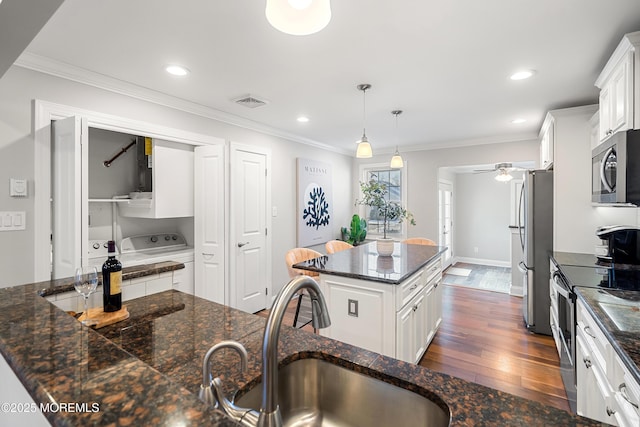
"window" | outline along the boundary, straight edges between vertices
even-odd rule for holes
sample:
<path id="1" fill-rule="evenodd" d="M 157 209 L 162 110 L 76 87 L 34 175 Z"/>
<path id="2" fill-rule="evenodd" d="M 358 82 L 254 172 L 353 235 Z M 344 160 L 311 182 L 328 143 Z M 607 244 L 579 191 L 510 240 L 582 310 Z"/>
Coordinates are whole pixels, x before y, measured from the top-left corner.
<path id="1" fill-rule="evenodd" d="M 406 170 L 407 166 L 405 161 L 405 167 L 401 169 L 390 169 L 388 164 L 368 165 L 363 166 L 361 176 L 361 180 L 367 182 L 371 180 L 377 181 L 384 184 L 388 192 L 386 196 L 387 201 L 397 202 L 402 206 L 407 207 L 406 198 Z M 366 219 L 367 223 L 367 231 L 368 235 L 383 235 L 383 228 L 384 218 L 379 215 L 376 209 L 368 206 L 361 206 L 360 215 Z M 406 221 L 401 222 L 397 221 L 389 221 L 388 225 L 387 236 L 393 238 L 402 238 L 405 234 L 405 229 L 404 225 Z"/>

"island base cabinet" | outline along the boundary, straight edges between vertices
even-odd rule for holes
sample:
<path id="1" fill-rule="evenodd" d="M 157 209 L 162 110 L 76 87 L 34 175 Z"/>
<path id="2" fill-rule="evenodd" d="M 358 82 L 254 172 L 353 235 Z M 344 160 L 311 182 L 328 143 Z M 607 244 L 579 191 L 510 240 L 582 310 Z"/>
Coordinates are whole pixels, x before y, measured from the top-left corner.
<path id="1" fill-rule="evenodd" d="M 393 305 L 393 299 L 389 289 L 385 289 L 383 285 L 373 284 L 355 279 L 343 278 L 336 280 L 322 280 L 322 290 L 326 300 L 331 320 L 331 326 L 319 331 L 324 336 L 336 339 L 357 346 L 386 355 L 395 356 L 395 342 L 394 338 L 395 320 L 395 311 Z"/>
<path id="2" fill-rule="evenodd" d="M 320 273 L 320 286 L 326 300 L 332 325 L 319 331 L 321 335 L 338 340 L 411 363 L 418 363 L 432 340 L 441 321 L 442 315 L 442 296 L 440 259 L 438 258 L 397 285 Z"/>

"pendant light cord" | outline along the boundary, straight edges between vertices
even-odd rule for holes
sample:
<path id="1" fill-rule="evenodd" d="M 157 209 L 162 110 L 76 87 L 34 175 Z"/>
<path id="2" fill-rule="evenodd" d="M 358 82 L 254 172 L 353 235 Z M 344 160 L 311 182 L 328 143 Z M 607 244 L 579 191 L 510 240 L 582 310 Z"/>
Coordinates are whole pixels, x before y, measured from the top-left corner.
<path id="1" fill-rule="evenodd" d="M 367 88 L 363 89 L 363 135 L 366 135 L 366 92 Z"/>

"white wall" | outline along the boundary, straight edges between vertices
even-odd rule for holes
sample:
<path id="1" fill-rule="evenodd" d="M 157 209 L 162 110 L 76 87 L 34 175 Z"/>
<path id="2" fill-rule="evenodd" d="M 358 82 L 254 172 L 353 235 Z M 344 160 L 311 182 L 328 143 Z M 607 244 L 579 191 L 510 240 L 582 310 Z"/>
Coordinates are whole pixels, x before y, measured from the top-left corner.
<path id="1" fill-rule="evenodd" d="M 510 265 L 510 245 L 511 233 L 509 229 L 511 200 L 511 187 L 508 182 L 499 182 L 494 179 L 495 173 L 483 173 L 481 174 L 458 174 L 456 182 L 456 196 L 454 224 L 456 224 L 455 251 L 456 258 L 469 258 L 479 260 L 486 260 L 489 265 L 501 264 Z"/>
<path id="2" fill-rule="evenodd" d="M 67 105 L 78 108 L 222 138 L 241 143 L 266 147 L 272 151 L 272 173 L 273 205 L 277 207 L 278 215 L 272 219 L 272 233 L 273 287 L 276 291 L 289 280 L 284 261 L 284 253 L 296 244 L 295 233 L 295 198 L 296 157 L 312 158 L 332 164 L 334 183 L 334 225 L 336 238 L 340 233 L 340 225 L 346 225 L 352 214 L 353 195 L 351 186 L 339 184 L 354 181 L 352 157 L 346 155 L 299 143 L 142 100 L 14 66 L 0 80 L 0 211 L 27 211 L 27 230 L 0 233 L 0 287 L 32 282 L 34 278 L 33 252 L 34 248 L 33 222 L 35 214 L 33 194 L 42 186 L 48 186 L 50 182 L 34 182 L 34 143 L 32 135 L 32 100 L 37 99 Z M 11 177 L 29 179 L 29 197 L 25 199 L 9 198 L 9 181 Z"/>
<path id="3" fill-rule="evenodd" d="M 535 140 L 529 140 L 504 143 L 480 145 L 432 150 L 401 152 L 404 158 L 409 159 L 407 168 L 408 180 L 408 195 L 407 208 L 414 214 L 417 225 L 408 228 L 408 237 L 425 237 L 438 241 L 438 178 L 439 168 L 451 166 L 463 166 L 494 163 L 508 160 L 513 162 L 526 161 L 532 161 L 539 162 L 539 142 Z M 377 155 L 370 159 L 357 159 L 353 161 L 357 164 L 388 162 L 392 153 Z M 357 181 L 353 188 L 354 194 L 358 194 Z M 457 195 L 454 191 L 454 200 L 457 200 Z"/>
<path id="4" fill-rule="evenodd" d="M 597 226 L 613 224 L 637 225 L 638 208 L 594 207 L 591 203 L 591 148 L 589 120 L 597 109 L 597 105 L 550 111 L 555 120 L 554 169 L 554 250 L 559 251 L 583 253 L 593 253 L 599 241 L 594 234 Z"/>

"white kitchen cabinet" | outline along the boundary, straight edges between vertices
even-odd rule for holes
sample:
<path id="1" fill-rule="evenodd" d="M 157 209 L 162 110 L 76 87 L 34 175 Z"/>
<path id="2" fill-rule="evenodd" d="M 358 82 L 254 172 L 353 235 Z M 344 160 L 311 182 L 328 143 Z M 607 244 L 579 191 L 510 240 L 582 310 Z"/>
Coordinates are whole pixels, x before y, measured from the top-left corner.
<path id="1" fill-rule="evenodd" d="M 554 157 L 555 127 L 555 118 L 549 113 L 547 113 L 539 134 L 540 144 L 540 167 L 543 169 L 548 169 L 553 165 Z"/>
<path id="2" fill-rule="evenodd" d="M 121 215 L 128 217 L 151 218 L 166 218 L 189 217 L 194 215 L 194 154 L 192 146 L 173 142 L 154 139 L 152 143 L 152 187 L 151 198 L 139 198 L 131 199 L 126 203 L 118 203 Z"/>
<path id="3" fill-rule="evenodd" d="M 633 427 L 640 425 L 640 384 L 634 379 L 616 353 L 613 358 L 613 365 L 612 374 L 613 380 L 612 384 L 614 393 L 616 408 L 617 410 L 615 416 L 618 426 Z"/>
<path id="4" fill-rule="evenodd" d="M 442 311 L 441 263 L 439 256 L 398 285 L 321 273 L 320 278 L 320 286 L 325 297 L 332 322 L 330 327 L 318 331 L 322 335 L 411 363 L 417 363 L 423 355 L 441 323 Z"/>
<path id="5" fill-rule="evenodd" d="M 603 141 L 617 131 L 637 128 L 640 124 L 640 74 L 640 32 L 625 35 L 603 69 L 595 84 L 600 90 L 599 103 L 600 107 L 599 114 L 599 140 Z"/>
<path id="6" fill-rule="evenodd" d="M 577 411 L 579 415 L 594 419 L 614 425 L 627 426 L 638 426 L 638 413 L 633 404 L 638 402 L 640 397 L 640 390 L 637 385 L 626 370 L 600 327 L 587 310 L 582 301 L 578 300 L 576 307 L 576 363 Z"/>

